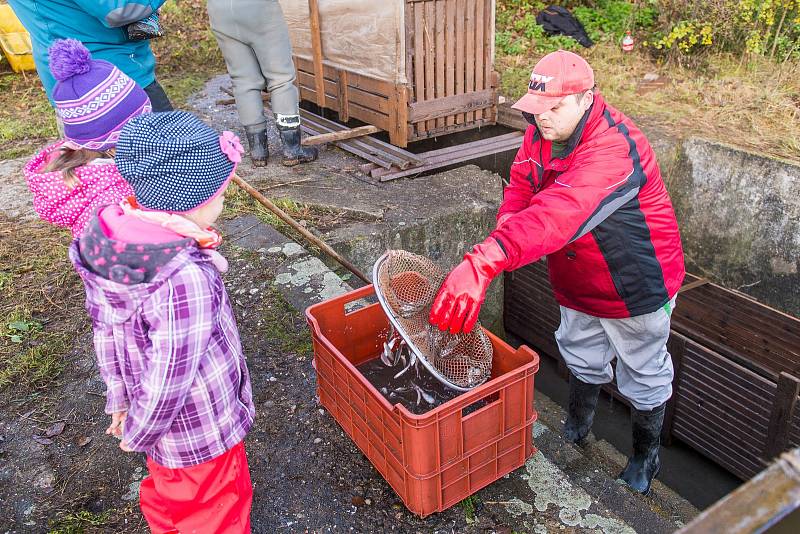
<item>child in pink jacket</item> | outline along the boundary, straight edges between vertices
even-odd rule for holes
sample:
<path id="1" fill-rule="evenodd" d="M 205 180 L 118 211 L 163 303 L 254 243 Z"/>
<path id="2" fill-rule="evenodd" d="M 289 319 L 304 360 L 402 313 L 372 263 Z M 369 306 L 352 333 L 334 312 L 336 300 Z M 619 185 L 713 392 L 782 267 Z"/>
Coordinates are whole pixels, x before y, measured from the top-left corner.
<path id="1" fill-rule="evenodd" d="M 110 63 L 100 60 L 93 60 L 89 52 L 78 40 L 63 39 L 55 42 L 49 51 L 51 71 L 57 81 L 52 93 L 58 115 L 63 121 L 65 138 L 44 149 L 25 165 L 24 172 L 29 188 L 33 195 L 34 208 L 39 217 L 58 226 L 69 228 L 74 238 L 78 238 L 97 208 L 110 204 L 116 204 L 133 195 L 132 189 L 118 172 L 113 160 L 113 152 L 122 127 L 131 118 L 151 111 L 151 105 L 146 93 L 130 78 Z"/>

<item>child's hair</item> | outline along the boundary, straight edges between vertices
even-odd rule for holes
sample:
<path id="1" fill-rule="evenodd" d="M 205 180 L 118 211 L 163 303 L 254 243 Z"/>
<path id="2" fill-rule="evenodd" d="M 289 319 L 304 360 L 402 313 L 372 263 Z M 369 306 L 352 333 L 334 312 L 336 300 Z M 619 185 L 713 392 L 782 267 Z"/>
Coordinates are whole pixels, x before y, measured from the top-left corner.
<path id="1" fill-rule="evenodd" d="M 48 172 L 61 171 L 64 183 L 70 189 L 74 188 L 78 183 L 78 179 L 75 173 L 75 169 L 85 165 L 98 158 L 113 158 L 114 149 L 109 149 L 101 152 L 87 149 L 76 149 L 68 147 L 60 147 L 56 156 L 44 167 L 44 172 Z"/>

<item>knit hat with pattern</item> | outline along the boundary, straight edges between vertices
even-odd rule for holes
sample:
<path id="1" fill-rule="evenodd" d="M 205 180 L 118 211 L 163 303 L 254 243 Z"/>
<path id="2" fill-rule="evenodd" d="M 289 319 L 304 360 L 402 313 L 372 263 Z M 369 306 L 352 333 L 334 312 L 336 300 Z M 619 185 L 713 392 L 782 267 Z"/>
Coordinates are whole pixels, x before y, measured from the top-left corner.
<path id="1" fill-rule="evenodd" d="M 101 60 L 93 60 L 89 52 L 80 41 L 73 39 L 59 39 L 49 49 L 49 67 L 57 82 L 52 93 L 57 113 L 63 122 L 68 147 L 104 151 L 114 147 L 124 124 L 132 117 L 152 111 L 150 101 L 145 91 L 129 77 L 109 62 Z"/>
<path id="2" fill-rule="evenodd" d="M 231 132 L 226 131 L 221 135 L 190 113 L 181 111 L 142 115 L 130 120 L 123 128 L 117 146 L 115 162 L 121 174 L 133 188 L 138 206 L 145 209 L 178 213 L 188 212 L 202 205 L 215 197 L 232 176 L 243 150 L 238 138 Z"/>

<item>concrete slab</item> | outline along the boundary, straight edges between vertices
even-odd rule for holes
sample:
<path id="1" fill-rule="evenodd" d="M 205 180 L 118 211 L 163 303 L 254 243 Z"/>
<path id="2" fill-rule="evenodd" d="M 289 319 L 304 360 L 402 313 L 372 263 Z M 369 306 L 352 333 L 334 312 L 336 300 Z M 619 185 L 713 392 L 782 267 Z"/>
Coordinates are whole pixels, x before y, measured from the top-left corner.
<path id="1" fill-rule="evenodd" d="M 0 161 L 0 213 L 9 217 L 27 220 L 36 218 L 32 203 L 32 199 L 24 177 L 23 168 L 29 157 Z"/>

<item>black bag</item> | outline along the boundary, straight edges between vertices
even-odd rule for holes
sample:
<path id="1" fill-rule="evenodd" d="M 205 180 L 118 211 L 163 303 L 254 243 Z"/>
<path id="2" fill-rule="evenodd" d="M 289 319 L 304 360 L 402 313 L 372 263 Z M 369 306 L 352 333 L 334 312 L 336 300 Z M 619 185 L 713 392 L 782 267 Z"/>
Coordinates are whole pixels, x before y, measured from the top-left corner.
<path id="1" fill-rule="evenodd" d="M 581 23 L 566 9 L 560 6 L 551 5 L 540 12 L 536 17 L 536 22 L 541 25 L 548 35 L 565 35 L 574 38 L 578 43 L 587 48 L 594 44 L 587 34 Z"/>

